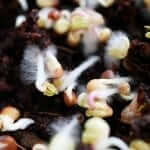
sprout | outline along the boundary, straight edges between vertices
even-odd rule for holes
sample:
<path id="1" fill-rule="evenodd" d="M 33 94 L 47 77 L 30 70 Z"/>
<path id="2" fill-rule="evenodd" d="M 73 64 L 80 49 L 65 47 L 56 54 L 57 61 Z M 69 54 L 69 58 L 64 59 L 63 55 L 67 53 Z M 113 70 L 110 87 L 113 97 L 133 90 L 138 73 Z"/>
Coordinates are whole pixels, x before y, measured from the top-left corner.
<path id="1" fill-rule="evenodd" d="M 64 95 L 64 100 L 65 104 L 69 107 L 77 103 L 77 99 L 75 93 L 74 94 L 73 90 L 76 85 L 76 83 L 74 83 L 71 85 L 65 90 Z"/>
<path id="2" fill-rule="evenodd" d="M 90 67 L 94 65 L 99 59 L 99 57 L 95 56 L 93 56 L 91 57 L 84 62 L 72 71 L 69 72 L 65 74 L 64 75 L 60 80 L 61 80 L 61 86 L 59 87 L 60 91 L 64 91 L 66 89 L 71 85 L 77 81 L 77 79 L 82 73 L 83 72 L 89 68 Z"/>
<path id="3" fill-rule="evenodd" d="M 28 0 L 18 0 L 19 3 L 21 7 L 24 11 L 27 11 L 29 7 L 27 1 Z"/>
<path id="4" fill-rule="evenodd" d="M 110 128 L 107 122 L 104 120 L 103 119 L 94 117 L 88 120 L 85 125 L 85 129 L 82 135 L 82 142 L 85 144 L 92 144 L 94 150 L 106 150 L 110 148 L 108 147 L 115 146 L 121 149 L 122 150 L 129 150 L 128 146 L 120 139 L 116 137 L 109 137 L 110 133 Z"/>
<path id="5" fill-rule="evenodd" d="M 86 93 L 81 93 L 78 97 L 78 105 L 82 107 L 87 108 L 86 112 L 86 116 L 91 117 L 89 116 L 100 117 L 108 117 L 112 116 L 113 112 L 112 108 L 107 104 L 105 100 L 100 99 L 96 99 L 98 100 L 96 101 L 93 100 L 92 104 L 89 104 L 88 99 L 88 94 Z"/>
<path id="6" fill-rule="evenodd" d="M 61 66 L 58 62 L 54 55 L 56 55 L 56 50 L 54 46 L 50 46 L 42 52 L 41 52 L 39 48 L 33 45 L 32 46 L 28 46 L 25 50 L 24 56 L 21 65 L 21 70 L 22 74 L 21 75 L 22 79 L 26 84 L 30 84 L 34 82 L 37 89 L 45 95 L 48 96 L 52 96 L 58 93 L 58 92 L 55 86 L 52 84 L 48 82 L 48 78 L 59 77 L 62 73 L 59 72 L 63 72 Z M 61 69 L 61 71 L 58 70 Z"/>
<path id="7" fill-rule="evenodd" d="M 115 86 L 116 87 L 122 83 L 127 82 L 129 82 L 131 79 L 128 77 L 116 77 L 112 79 L 94 79 L 89 81 L 87 85 L 87 91 L 90 92 L 96 90 L 104 90 L 108 88 L 112 88 L 112 86 Z"/>
<path id="8" fill-rule="evenodd" d="M 132 79 L 129 78 L 121 77 L 116 77 L 112 79 L 94 79 L 88 82 L 87 86 L 87 90 L 89 94 L 88 98 L 88 102 L 89 106 L 93 107 L 94 109 L 95 105 L 95 100 L 106 100 L 108 101 L 110 96 L 111 96 L 118 93 L 120 96 L 126 100 L 131 100 L 134 96 L 135 94 L 130 92 L 130 86 L 128 82 Z"/>
<path id="9" fill-rule="evenodd" d="M 113 88 L 111 89 L 107 89 L 96 91 L 91 92 L 88 96 L 88 104 L 91 108 L 95 108 L 96 107 L 95 100 L 107 100 L 108 102 L 108 98 L 113 95 L 117 93 L 119 91 L 117 89 Z"/>
<path id="10" fill-rule="evenodd" d="M 62 77 L 64 72 L 63 73 L 63 69 L 61 65 L 57 59 L 55 55 L 57 54 L 57 50 L 55 46 L 52 45 L 50 46 L 46 49 L 45 48 L 45 53 L 46 57 L 45 60 L 46 68 L 50 78 L 58 78 Z"/>
<path id="11" fill-rule="evenodd" d="M 24 15 L 20 15 L 16 17 L 16 20 L 15 27 L 19 27 L 26 21 L 26 17 Z"/>
<path id="12" fill-rule="evenodd" d="M 62 126 L 64 127 L 61 127 L 61 130 L 57 133 L 52 138 L 48 147 L 49 147 L 49 150 L 75 150 L 75 149 L 77 142 L 78 138 L 77 137 L 77 133 L 79 130 L 78 128 L 79 124 L 77 118 L 73 118 L 70 122 Z"/>
<path id="13" fill-rule="evenodd" d="M 3 108 L 0 114 L 1 128 L 1 129 L 3 132 L 6 131 L 11 131 L 22 130 L 26 129 L 29 125 L 33 124 L 35 122 L 31 119 L 26 118 L 18 119 L 20 120 L 16 121 L 20 116 L 20 114 L 19 110 L 11 106 L 10 106 Z"/>

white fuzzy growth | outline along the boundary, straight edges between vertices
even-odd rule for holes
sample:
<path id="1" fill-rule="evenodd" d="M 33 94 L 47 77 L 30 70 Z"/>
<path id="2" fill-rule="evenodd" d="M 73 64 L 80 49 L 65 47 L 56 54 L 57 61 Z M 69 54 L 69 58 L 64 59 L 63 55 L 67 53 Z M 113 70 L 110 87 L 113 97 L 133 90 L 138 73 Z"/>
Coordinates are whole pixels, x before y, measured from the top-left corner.
<path id="1" fill-rule="evenodd" d="M 19 27 L 26 21 L 26 17 L 24 15 L 20 15 L 16 17 L 16 20 L 15 27 Z"/>
<path id="2" fill-rule="evenodd" d="M 78 133 L 78 122 L 76 118 L 74 118 L 74 119 L 69 122 L 71 123 L 66 124 L 52 139 L 49 145 L 49 150 L 75 150 L 75 148 L 77 141 L 78 138 L 74 135 L 77 131 Z"/>
<path id="3" fill-rule="evenodd" d="M 21 119 L 20 119 L 16 122 L 12 124 L 12 126 L 6 131 L 14 131 L 19 130 L 23 130 L 30 126 L 30 125 L 34 123 L 35 122 L 31 119 L 27 118 L 23 118 Z"/>
<path id="4" fill-rule="evenodd" d="M 24 11 L 27 11 L 29 7 L 28 4 L 27 0 L 18 0 L 19 3 L 21 7 Z"/>
<path id="5" fill-rule="evenodd" d="M 116 146 L 122 150 L 129 150 L 129 149 L 126 143 L 124 142 L 120 139 L 116 137 L 110 137 L 107 142 L 109 146 Z"/>
<path id="6" fill-rule="evenodd" d="M 45 49 L 45 53 L 48 53 L 46 55 L 50 53 L 50 55 L 56 56 L 58 51 L 57 50 L 56 46 L 55 45 L 51 45 L 49 46 Z"/>
<path id="7" fill-rule="evenodd" d="M 92 53 L 96 52 L 98 45 L 98 38 L 95 30 L 93 29 L 95 28 L 91 28 L 86 32 L 85 33 L 82 40 L 83 44 L 83 50 L 85 55 L 88 55 Z"/>
<path id="8" fill-rule="evenodd" d="M 33 124 L 35 122 L 31 119 L 27 118 L 23 118 L 14 123 L 14 120 L 11 118 L 10 117 L 1 115 L 0 117 L 1 121 L 2 119 L 3 125 L 2 131 L 4 132 L 5 131 L 11 131 L 22 130 L 26 129 L 29 125 Z"/>
<path id="9" fill-rule="evenodd" d="M 71 84 L 76 82 L 76 81 L 82 73 L 90 67 L 93 66 L 97 61 L 98 63 L 99 57 L 97 56 L 93 56 L 91 57 L 87 60 L 84 62 L 79 66 L 69 73 L 62 78 L 63 84 L 60 89 L 62 91 L 69 87 Z"/>
<path id="10" fill-rule="evenodd" d="M 108 88 L 106 89 L 97 91 L 97 98 L 99 98 L 105 100 L 109 100 L 109 97 L 117 93 L 118 93 L 118 89 L 114 88 Z"/>
<path id="11" fill-rule="evenodd" d="M 95 149 L 96 150 L 109 150 L 111 146 L 115 146 L 119 148 L 121 150 L 129 150 L 129 148 L 125 142 L 124 142 L 120 139 L 116 137 L 110 137 L 106 139 L 101 141 L 100 142 L 96 144 Z"/>
<path id="12" fill-rule="evenodd" d="M 42 87 L 43 83 L 47 80 L 47 76 L 44 69 L 44 59 L 42 55 L 40 54 L 39 53 L 37 60 L 37 69 L 36 80 L 35 84 L 37 88 L 38 89 L 42 92 L 43 91 Z"/>
<path id="13" fill-rule="evenodd" d="M 69 98 L 70 99 L 74 98 L 72 97 L 73 95 L 72 94 L 73 90 L 77 84 L 75 83 L 74 83 L 68 87 L 65 91 L 66 94 Z"/>
<path id="14" fill-rule="evenodd" d="M 21 79 L 25 84 L 29 84 L 33 83 L 36 79 L 37 67 L 37 57 L 39 54 L 40 53 L 40 49 L 38 47 L 34 45 L 31 45 L 29 46 L 25 49 L 23 57 L 20 68 L 21 68 Z"/>
<path id="15" fill-rule="evenodd" d="M 108 86 L 112 85 L 116 85 L 116 86 L 122 83 L 131 81 L 131 78 L 127 77 L 115 77 L 117 78 L 109 79 L 101 79 L 99 80 L 101 84 L 104 84 Z"/>
<path id="16" fill-rule="evenodd" d="M 48 14 L 52 11 L 52 8 L 43 8 L 39 11 L 38 16 L 39 18 L 42 23 L 43 23 L 44 27 L 48 29 L 52 27 L 53 23 L 53 20 L 48 18 Z"/>

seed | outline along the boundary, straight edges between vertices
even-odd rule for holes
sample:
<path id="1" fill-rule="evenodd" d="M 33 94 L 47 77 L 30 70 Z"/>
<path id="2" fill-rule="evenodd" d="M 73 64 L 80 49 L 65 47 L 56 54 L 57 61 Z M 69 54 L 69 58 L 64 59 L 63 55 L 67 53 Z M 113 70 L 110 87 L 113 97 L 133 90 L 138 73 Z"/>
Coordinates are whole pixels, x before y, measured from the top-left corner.
<path id="1" fill-rule="evenodd" d="M 5 116 L 9 116 L 9 117 L 13 119 L 11 120 L 15 120 L 14 121 L 18 119 L 20 116 L 20 111 L 14 107 L 10 106 L 6 106 L 8 107 L 3 108 L 0 114 Z"/>
<path id="2" fill-rule="evenodd" d="M 0 149 L 3 150 L 17 150 L 17 144 L 14 138 L 10 136 L 7 136 L 3 135 L 5 136 L 0 136 Z M 1 148 L 1 146 L 2 146 L 2 147 Z"/>
<path id="3" fill-rule="evenodd" d="M 92 109 L 88 108 L 90 109 L 87 109 L 86 114 L 86 116 L 91 117 L 91 116 L 94 117 L 99 117 L 103 118 L 112 116 L 113 115 L 113 111 L 111 107 L 105 102 L 98 102 L 94 105 L 96 105 L 96 108 Z"/>
<path id="4" fill-rule="evenodd" d="M 68 31 L 70 27 L 70 21 L 66 18 L 60 17 L 62 18 L 59 18 L 56 22 L 54 26 L 54 29 L 56 33 L 62 35 L 60 34 L 65 34 L 67 31 L 68 33 Z"/>
<path id="5" fill-rule="evenodd" d="M 89 25 L 88 21 L 84 16 L 78 15 L 74 15 L 73 17 L 72 15 L 71 22 L 70 30 L 72 31 L 86 29 L 88 29 L 88 25 Z"/>
<path id="6" fill-rule="evenodd" d="M 145 142 L 141 140 L 140 140 L 136 139 L 138 140 L 133 140 L 130 144 L 130 148 L 134 150 L 150 150 L 150 146 Z"/>
<path id="7" fill-rule="evenodd" d="M 92 144 L 92 145 L 96 143 L 97 141 L 102 140 L 108 137 L 110 133 L 110 128 L 108 124 L 105 120 L 104 120 L 100 118 L 94 117 L 86 121 L 85 125 L 85 129 L 82 135 L 82 142 L 85 144 Z"/>

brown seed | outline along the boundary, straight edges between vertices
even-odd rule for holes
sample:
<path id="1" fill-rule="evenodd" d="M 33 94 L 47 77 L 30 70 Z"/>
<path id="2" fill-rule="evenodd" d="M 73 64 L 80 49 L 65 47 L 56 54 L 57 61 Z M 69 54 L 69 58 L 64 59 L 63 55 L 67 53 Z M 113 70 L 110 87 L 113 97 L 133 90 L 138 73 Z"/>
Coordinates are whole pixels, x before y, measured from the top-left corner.
<path id="1" fill-rule="evenodd" d="M 115 76 L 114 72 L 111 70 L 107 70 L 105 71 L 101 74 L 101 78 L 108 79 L 114 78 Z"/>
<path id="2" fill-rule="evenodd" d="M 8 107 L 3 108 L 0 114 L 3 115 L 4 115 L 8 116 L 14 120 L 14 121 L 18 119 L 20 115 L 20 111 L 14 107 L 10 106 L 6 106 Z"/>
<path id="3" fill-rule="evenodd" d="M 5 136 L 0 136 L 0 150 L 17 150 L 17 144 L 14 138 L 10 136 L 7 136 L 3 135 Z M 1 146 L 2 146 L 2 147 L 1 148 Z"/>
<path id="4" fill-rule="evenodd" d="M 74 92 L 73 91 L 71 96 L 67 95 L 64 91 L 64 101 L 66 105 L 66 106 L 70 107 L 76 104 L 77 102 L 77 98 Z"/>
<path id="5" fill-rule="evenodd" d="M 138 102 L 137 103 L 137 98 L 138 97 L 134 98 L 130 104 L 126 107 L 125 108 L 122 112 L 121 115 L 121 121 L 125 123 L 130 124 L 130 123 L 134 118 L 142 116 L 141 115 L 140 108 Z"/>

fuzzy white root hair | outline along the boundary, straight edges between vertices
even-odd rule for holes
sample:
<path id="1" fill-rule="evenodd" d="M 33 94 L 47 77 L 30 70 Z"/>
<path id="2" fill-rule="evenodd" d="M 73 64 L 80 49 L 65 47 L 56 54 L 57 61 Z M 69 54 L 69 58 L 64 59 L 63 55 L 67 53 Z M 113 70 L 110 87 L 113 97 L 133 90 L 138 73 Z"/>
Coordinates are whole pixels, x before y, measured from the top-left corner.
<path id="1" fill-rule="evenodd" d="M 86 70 L 97 62 L 99 61 L 97 60 L 101 59 L 97 56 L 93 56 L 91 57 L 87 60 L 84 62 L 79 66 L 72 71 L 67 74 L 67 75 L 62 78 L 63 84 L 60 89 L 62 91 L 63 91 L 71 85 L 73 84 L 71 83 L 75 83 L 78 77 Z"/>
<path id="2" fill-rule="evenodd" d="M 40 52 L 40 50 L 37 46 L 33 45 L 29 45 L 31 46 L 27 46 L 27 48 L 25 49 L 23 57 L 20 68 L 21 68 L 21 79 L 25 84 L 29 84 L 33 83 L 36 79 L 37 67 L 37 58 Z"/>
<path id="3" fill-rule="evenodd" d="M 38 89 L 42 92 L 43 92 L 43 88 L 42 87 L 43 83 L 47 80 L 47 76 L 44 69 L 44 59 L 42 55 L 40 54 L 39 53 L 37 60 L 38 60 L 37 63 L 37 69 L 36 80 L 35 84 L 37 88 Z"/>
<path id="4" fill-rule="evenodd" d="M 78 139 L 79 138 L 75 136 L 75 133 L 79 131 L 78 124 L 79 124 L 77 118 L 75 118 L 71 120 L 70 123 L 69 123 L 62 128 L 52 139 L 49 145 L 49 150 L 75 150 L 76 144 Z"/>
<path id="5" fill-rule="evenodd" d="M 19 3 L 21 7 L 24 11 L 27 11 L 29 7 L 28 4 L 27 0 L 18 0 Z"/>

